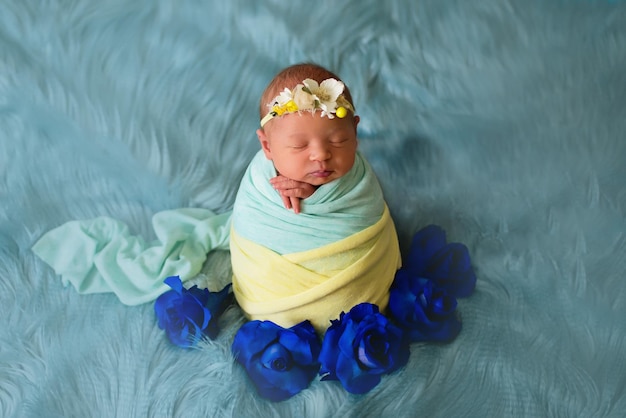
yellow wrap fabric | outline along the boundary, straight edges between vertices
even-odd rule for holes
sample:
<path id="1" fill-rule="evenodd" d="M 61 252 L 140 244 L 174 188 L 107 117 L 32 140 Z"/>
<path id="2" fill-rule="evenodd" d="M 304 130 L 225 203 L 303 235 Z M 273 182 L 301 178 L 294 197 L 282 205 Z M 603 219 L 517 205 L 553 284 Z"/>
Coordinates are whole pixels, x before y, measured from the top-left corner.
<path id="1" fill-rule="evenodd" d="M 383 215 L 375 224 L 348 237 L 316 249 L 301 252 L 282 255 L 238 235 L 235 230 L 231 229 L 230 249 L 233 272 L 233 289 L 238 303 L 251 320 L 270 320 L 284 327 L 290 327 L 306 319 L 310 320 L 317 331 L 323 334 L 330 324 L 330 319 L 337 319 L 342 311 L 346 312 L 358 303 L 369 302 L 378 305 L 382 311 L 387 307 L 389 288 L 401 263 L 396 230 L 386 205 Z"/>

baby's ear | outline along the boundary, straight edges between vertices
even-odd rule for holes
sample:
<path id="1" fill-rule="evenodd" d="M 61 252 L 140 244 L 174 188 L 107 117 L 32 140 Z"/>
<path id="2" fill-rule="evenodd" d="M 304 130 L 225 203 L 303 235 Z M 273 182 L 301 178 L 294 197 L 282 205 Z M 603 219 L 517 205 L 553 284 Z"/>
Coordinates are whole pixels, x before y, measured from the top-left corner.
<path id="1" fill-rule="evenodd" d="M 272 157 L 270 148 L 270 144 L 266 134 L 262 128 L 261 128 L 256 131 L 256 133 L 258 138 L 261 145 L 261 147 L 265 155 L 268 160 L 272 160 Z"/>

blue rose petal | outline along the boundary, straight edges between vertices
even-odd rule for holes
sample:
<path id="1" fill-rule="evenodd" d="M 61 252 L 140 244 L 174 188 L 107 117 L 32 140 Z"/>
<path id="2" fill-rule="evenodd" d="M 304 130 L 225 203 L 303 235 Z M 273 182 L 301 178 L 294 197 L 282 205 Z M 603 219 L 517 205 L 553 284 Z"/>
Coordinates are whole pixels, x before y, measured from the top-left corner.
<path id="1" fill-rule="evenodd" d="M 427 263 L 434 255 L 438 251 L 446 245 L 446 233 L 441 227 L 431 224 L 421 229 L 414 235 L 406 264 L 407 269 L 416 275 L 421 275 L 427 265 Z"/>
<path id="2" fill-rule="evenodd" d="M 319 355 L 320 347 L 319 341 L 315 330 L 309 321 L 305 321 L 289 329 L 293 332 L 281 332 L 279 338 L 279 343 L 289 350 L 294 359 L 299 364 L 310 364 L 316 362 Z"/>
<path id="3" fill-rule="evenodd" d="M 466 246 L 460 243 L 449 243 L 437 252 L 428 263 L 425 269 L 423 277 L 429 278 L 435 281 L 437 285 L 446 289 L 449 293 L 458 298 L 470 296 L 475 287 L 476 281 L 476 276 L 472 267 L 469 252 Z"/>
<path id="4" fill-rule="evenodd" d="M 288 329 L 283 328 L 270 321 L 250 321 L 242 326 L 235 336 L 232 346 L 232 351 L 239 363 L 244 366 L 245 370 L 257 389 L 260 396 L 275 402 L 284 400 L 298 393 L 309 385 L 319 370 L 318 356 L 321 346 L 318 338 L 311 323 L 307 320 Z"/>
<path id="5" fill-rule="evenodd" d="M 183 287 L 182 282 L 179 276 L 172 276 L 165 279 L 164 282 L 166 284 L 178 295 L 182 294 L 184 288 Z"/>
<path id="6" fill-rule="evenodd" d="M 430 304 L 427 305 L 428 311 L 428 316 L 436 320 L 446 319 L 452 315 L 456 309 L 457 305 L 457 300 L 443 289 L 430 287 L 427 292 L 425 292 L 426 301 L 430 300 Z"/>
<path id="7" fill-rule="evenodd" d="M 251 367 L 247 369 L 248 375 L 257 389 L 259 395 L 274 402 L 278 402 L 290 398 L 309 386 L 311 380 L 310 373 L 303 369 L 298 367 L 292 367 L 288 370 L 277 370 L 271 367 L 266 367 L 261 360 L 251 362 Z M 279 359 L 273 359 L 266 357 L 266 361 L 272 362 Z"/>
<path id="8" fill-rule="evenodd" d="M 476 277 L 472 267 L 469 252 L 465 245 L 458 243 L 447 243 L 445 231 L 441 227 L 434 225 L 430 225 L 417 232 L 414 236 L 404 269 L 412 276 L 426 278 L 433 280 L 440 286 L 445 288 L 453 297 L 467 297 L 473 292 L 476 282 Z"/>
<path id="9" fill-rule="evenodd" d="M 337 380 L 336 372 L 336 368 L 335 368 L 339 354 L 338 345 L 339 339 L 341 336 L 343 326 L 341 320 L 331 320 L 331 325 L 326 331 L 319 356 L 321 380 Z M 345 315 L 342 311 L 341 318 Z M 350 350 L 351 346 L 347 348 Z"/>
<path id="10" fill-rule="evenodd" d="M 209 312 L 209 323 L 203 328 L 205 333 L 212 339 L 216 338 L 219 332 L 218 322 L 217 320 L 222 313 L 232 304 L 233 298 L 233 294 L 230 290 L 232 285 L 228 284 L 223 289 L 218 292 L 211 292 L 207 289 L 203 289 L 205 293 L 206 297 L 204 305 L 205 309 Z"/>
<path id="11" fill-rule="evenodd" d="M 338 380 L 347 391 L 357 394 L 367 393 L 381 381 L 381 375 L 392 372 L 407 363 L 410 351 L 408 341 L 405 337 L 402 330 L 394 325 L 383 315 L 379 311 L 378 306 L 368 303 L 362 303 L 354 307 L 347 313 L 342 313 L 339 320 L 333 320 L 325 335 L 319 359 L 321 364 L 320 372 L 323 380 Z"/>
<path id="12" fill-rule="evenodd" d="M 166 329 L 166 333 L 169 339 L 175 344 L 181 347 L 188 347 L 196 343 L 196 339 L 202 335 L 202 330 L 207 326 L 211 316 L 210 312 L 205 311 L 204 307 L 200 305 L 197 299 L 183 296 L 171 301 L 173 306 L 167 310 L 167 314 L 172 320 Z M 203 325 L 197 325 L 200 321 Z M 193 320 L 188 318 L 194 318 Z"/>
<path id="13" fill-rule="evenodd" d="M 443 288 L 437 286 L 433 280 L 411 276 L 400 270 L 396 276 L 390 291 L 389 308 L 390 314 L 401 328 L 405 331 L 412 342 L 430 341 L 447 342 L 455 338 L 461 330 L 461 323 L 457 318 L 455 313 L 457 304 L 456 299 Z"/>
<path id="14" fill-rule="evenodd" d="M 196 285 L 187 290 L 183 286 L 179 276 L 167 277 L 164 282 L 173 289 L 160 295 L 155 302 L 154 308 L 157 318 L 158 326 L 166 331 L 166 334 L 172 343 L 181 347 L 191 347 L 204 337 L 215 338 L 219 331 L 217 319 L 230 303 L 233 295 L 229 292 L 231 285 L 227 285 L 219 292 L 211 292 L 207 289 L 199 289 Z"/>
<path id="15" fill-rule="evenodd" d="M 174 291 L 170 291 L 163 294 L 159 296 L 155 302 L 155 312 L 158 321 L 158 325 L 160 329 L 165 329 L 169 318 L 167 311 L 169 305 L 171 305 L 173 300 L 180 296 Z"/>
<path id="16" fill-rule="evenodd" d="M 238 360 L 243 361 L 244 367 L 248 368 L 253 356 L 261 352 L 273 341 L 277 339 L 280 328 L 275 324 L 269 321 L 249 321 L 240 327 L 236 335 L 231 348 L 233 353 L 238 356 Z"/>
<path id="17" fill-rule="evenodd" d="M 275 343 L 266 348 L 260 357 L 259 361 L 254 363 L 251 369 L 250 377 L 258 388 L 261 395 L 273 401 L 280 401 L 292 396 L 309 386 L 310 382 L 312 378 L 307 370 L 298 366 L 293 360 L 290 352 L 285 347 L 278 343 Z M 317 370 L 313 371 L 313 377 Z"/>
<path id="18" fill-rule="evenodd" d="M 274 343 L 267 347 L 261 355 L 260 360 L 260 364 L 267 369 L 271 369 L 275 371 L 281 372 L 289 370 L 292 366 L 293 361 L 291 353 L 281 343 Z"/>
<path id="19" fill-rule="evenodd" d="M 362 339 L 358 349 L 358 358 L 360 362 L 371 370 L 374 370 L 382 372 L 388 367 L 388 356 L 390 345 L 387 340 L 377 333 L 370 333 Z"/>
<path id="20" fill-rule="evenodd" d="M 353 307 L 348 314 L 351 320 L 358 322 L 362 321 L 365 318 L 371 315 L 379 314 L 379 310 L 378 306 L 370 303 L 362 303 Z"/>
<path id="21" fill-rule="evenodd" d="M 363 394 L 368 392 L 380 383 L 382 379 L 380 374 L 375 374 L 364 372 L 364 370 L 360 368 L 358 363 L 352 358 L 345 356 L 339 356 L 336 366 L 336 374 L 338 379 L 346 391 L 355 394 Z"/>
<path id="22" fill-rule="evenodd" d="M 387 337 L 387 331 L 384 323 L 381 323 L 380 319 L 387 319 L 381 315 L 371 315 L 363 320 L 360 324 L 358 332 L 354 338 L 354 342 L 358 345 L 354 346 L 356 358 L 360 363 L 372 373 L 383 373 L 388 369 L 390 360 L 388 357 L 388 344 L 384 345 L 386 349 L 381 350 L 381 341 Z M 376 339 L 378 344 L 370 344 L 371 339 Z"/>

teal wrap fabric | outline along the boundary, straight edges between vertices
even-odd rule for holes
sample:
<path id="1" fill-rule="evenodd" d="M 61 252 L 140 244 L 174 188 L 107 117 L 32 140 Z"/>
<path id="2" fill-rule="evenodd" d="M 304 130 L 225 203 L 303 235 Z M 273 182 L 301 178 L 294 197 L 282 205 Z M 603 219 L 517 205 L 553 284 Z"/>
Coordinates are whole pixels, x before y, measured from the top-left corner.
<path id="1" fill-rule="evenodd" d="M 347 237 L 376 223 L 382 215 L 385 205 L 381 188 L 375 175 L 366 160 L 358 152 L 353 167 L 345 176 L 319 187 L 312 196 L 302 201 L 302 211 L 298 214 L 284 208 L 281 198 L 268 181 L 277 174 L 271 161 L 267 160 L 262 151 L 258 151 L 245 173 L 238 192 L 233 211 L 233 227 L 239 235 L 273 250 L 280 254 L 285 254 L 306 251 L 323 246 Z"/>
<path id="2" fill-rule="evenodd" d="M 33 251 L 59 274 L 66 285 L 70 283 L 81 293 L 114 292 L 124 304 L 135 305 L 151 301 L 170 288 L 162 282 L 168 276 L 179 275 L 183 280 L 191 278 L 200 272 L 208 252 L 217 249 L 228 249 L 231 213 L 216 214 L 209 210 L 197 208 L 186 208 L 159 212 L 151 220 L 158 240 L 147 243 L 142 237 L 130 235 L 128 226 L 119 221 L 108 217 L 68 222 L 46 233 L 33 247 Z"/>

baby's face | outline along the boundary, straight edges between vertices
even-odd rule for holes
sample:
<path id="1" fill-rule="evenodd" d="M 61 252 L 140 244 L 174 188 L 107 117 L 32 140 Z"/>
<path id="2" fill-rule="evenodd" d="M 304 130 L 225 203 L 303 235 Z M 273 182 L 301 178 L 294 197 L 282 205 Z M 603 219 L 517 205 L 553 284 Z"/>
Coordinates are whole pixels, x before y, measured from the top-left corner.
<path id="1" fill-rule="evenodd" d="M 257 133 L 266 157 L 272 161 L 279 174 L 292 179 L 318 186 L 328 183 L 348 173 L 354 164 L 357 147 L 356 127 L 359 120 L 358 116 L 348 116 L 342 119 L 336 117 L 332 119 L 321 117 L 319 111 L 314 113 L 307 112 L 288 114 L 270 121 L 266 126 L 265 130 L 259 129 Z"/>

